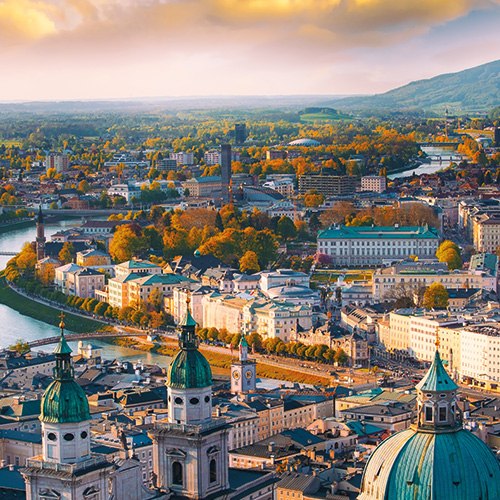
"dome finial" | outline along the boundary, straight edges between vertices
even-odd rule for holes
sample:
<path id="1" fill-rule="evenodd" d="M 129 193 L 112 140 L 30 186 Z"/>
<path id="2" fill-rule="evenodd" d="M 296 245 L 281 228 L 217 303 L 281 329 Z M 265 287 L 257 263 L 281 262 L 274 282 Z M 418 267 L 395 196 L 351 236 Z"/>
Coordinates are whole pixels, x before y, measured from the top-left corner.
<path id="1" fill-rule="evenodd" d="M 64 312 L 61 311 L 60 316 L 59 314 L 60 320 L 59 327 L 61 331 L 61 336 L 64 336 L 65 323 L 64 322 L 65 315 Z"/>
<path id="2" fill-rule="evenodd" d="M 439 328 L 437 325 L 436 330 L 436 337 L 435 342 L 436 350 L 438 350 L 440 345 Z"/>

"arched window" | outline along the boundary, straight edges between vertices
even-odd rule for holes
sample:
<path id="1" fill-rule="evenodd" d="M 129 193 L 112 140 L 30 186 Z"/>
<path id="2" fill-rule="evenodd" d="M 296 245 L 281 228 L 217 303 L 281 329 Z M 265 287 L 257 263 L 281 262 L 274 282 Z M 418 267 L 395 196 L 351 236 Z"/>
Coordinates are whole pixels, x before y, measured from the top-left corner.
<path id="1" fill-rule="evenodd" d="M 183 467 L 181 463 L 177 461 L 176 461 L 172 463 L 172 483 L 175 485 L 183 485 Z"/>
<path id="2" fill-rule="evenodd" d="M 211 458 L 209 467 L 210 471 L 210 483 L 213 483 L 217 481 L 217 467 L 216 460 Z"/>

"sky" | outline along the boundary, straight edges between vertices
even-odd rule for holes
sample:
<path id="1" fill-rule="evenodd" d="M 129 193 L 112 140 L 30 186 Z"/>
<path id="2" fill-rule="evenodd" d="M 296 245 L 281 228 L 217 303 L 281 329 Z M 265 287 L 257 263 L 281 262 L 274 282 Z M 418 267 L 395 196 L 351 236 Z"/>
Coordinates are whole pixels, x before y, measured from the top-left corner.
<path id="1" fill-rule="evenodd" d="M 338 95 L 379 93 L 415 80 L 464 69 L 500 58 L 500 0 L 0 0 L 0 101 L 10 101 L 126 98 L 164 96 L 243 95 Z"/>

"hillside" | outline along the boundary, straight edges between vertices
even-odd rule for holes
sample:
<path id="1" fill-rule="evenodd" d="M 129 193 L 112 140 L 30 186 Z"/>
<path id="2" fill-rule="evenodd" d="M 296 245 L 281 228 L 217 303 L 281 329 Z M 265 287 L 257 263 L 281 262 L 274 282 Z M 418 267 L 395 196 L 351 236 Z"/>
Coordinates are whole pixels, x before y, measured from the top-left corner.
<path id="1" fill-rule="evenodd" d="M 500 59 L 486 64 L 454 73 L 439 75 L 429 79 L 416 81 L 382 94 L 345 98 L 331 103 L 337 108 L 344 110 L 414 110 L 443 111 L 447 107 L 451 113 L 488 110 L 500 104 Z"/>

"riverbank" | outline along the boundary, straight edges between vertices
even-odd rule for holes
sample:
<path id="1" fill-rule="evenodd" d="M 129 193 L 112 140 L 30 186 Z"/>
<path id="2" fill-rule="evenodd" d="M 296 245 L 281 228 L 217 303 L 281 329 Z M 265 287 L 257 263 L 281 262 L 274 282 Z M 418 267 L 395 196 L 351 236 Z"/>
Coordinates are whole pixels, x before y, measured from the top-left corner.
<path id="1" fill-rule="evenodd" d="M 266 361 L 259 357 L 257 365 L 257 376 L 261 378 L 267 378 L 314 385 L 322 385 L 326 386 L 330 385 L 330 378 L 325 376 L 309 374 L 289 368 L 285 368 L 267 364 Z M 115 338 L 108 341 L 117 345 L 168 356 L 173 357 L 179 350 L 177 341 L 174 339 L 163 339 L 160 345 L 142 341 L 137 338 Z M 237 355 L 226 354 L 218 352 L 213 352 L 209 346 L 201 344 L 199 348 L 208 361 L 212 368 L 215 375 L 221 375 L 230 376 L 230 371 L 231 363 L 237 359 Z"/>
<path id="2" fill-rule="evenodd" d="M 0 276 L 0 303 L 5 305 L 19 312 L 19 313 L 44 322 L 57 327 L 60 321 L 59 315 L 61 310 L 38 302 L 24 296 L 11 289 L 6 282 L 3 272 Z M 65 313 L 65 323 L 68 330 L 77 333 L 82 333 L 94 331 L 101 329 L 106 324 L 89 318 L 85 318 L 66 312 Z"/>

